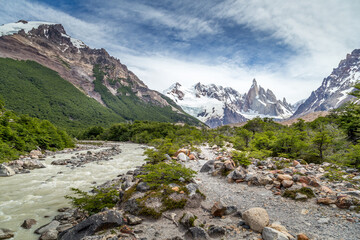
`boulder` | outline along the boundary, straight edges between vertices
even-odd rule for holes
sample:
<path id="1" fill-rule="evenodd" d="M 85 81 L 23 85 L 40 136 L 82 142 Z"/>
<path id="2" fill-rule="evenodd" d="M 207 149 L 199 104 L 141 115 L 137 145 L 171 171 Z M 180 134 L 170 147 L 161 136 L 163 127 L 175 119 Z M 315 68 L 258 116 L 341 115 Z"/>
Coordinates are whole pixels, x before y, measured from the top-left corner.
<path id="1" fill-rule="evenodd" d="M 227 177 L 229 179 L 231 179 L 235 181 L 237 180 L 241 180 L 245 179 L 247 172 L 244 168 L 240 167 L 238 167 L 238 168 L 228 174 Z"/>
<path id="2" fill-rule="evenodd" d="M 58 232 L 56 229 L 52 229 L 50 230 L 45 232 L 41 234 L 40 238 L 38 239 L 41 240 L 57 240 Z"/>
<path id="3" fill-rule="evenodd" d="M 283 180 L 281 183 L 284 188 L 290 188 L 293 184 L 294 182 L 291 180 Z"/>
<path id="4" fill-rule="evenodd" d="M 194 222 L 196 218 L 195 215 L 190 212 L 186 211 L 183 215 L 180 220 L 180 222 L 184 227 L 189 228 L 194 226 Z"/>
<path id="5" fill-rule="evenodd" d="M 211 225 L 210 227 L 209 225 L 208 232 L 209 236 L 213 238 L 219 238 L 226 234 L 224 233 L 226 232 L 225 228 L 218 226 Z"/>
<path id="6" fill-rule="evenodd" d="M 29 229 L 38 222 L 34 219 L 26 219 L 21 226 L 22 227 L 25 229 Z"/>
<path id="7" fill-rule="evenodd" d="M 56 229 L 60 224 L 60 222 L 55 220 L 53 220 L 53 221 L 47 224 L 42 226 L 35 230 L 35 233 L 39 234 L 43 234 L 45 232 L 52 230 L 56 230 Z"/>
<path id="8" fill-rule="evenodd" d="M 136 190 L 142 192 L 148 192 L 146 191 L 150 190 L 150 186 L 145 182 L 141 182 L 136 186 Z"/>
<path id="9" fill-rule="evenodd" d="M 265 227 L 262 232 L 262 236 L 263 240 L 288 240 L 288 237 L 283 233 L 275 229 L 269 227 Z"/>
<path id="10" fill-rule="evenodd" d="M 204 240 L 209 239 L 209 238 L 207 234 L 203 228 L 199 227 L 191 227 L 190 229 L 189 227 L 189 232 L 193 239 L 200 240 Z"/>
<path id="11" fill-rule="evenodd" d="M 261 185 L 266 186 L 264 185 L 272 184 L 273 182 L 273 180 L 267 175 L 263 176 L 259 176 L 258 180 L 260 184 Z"/>
<path id="12" fill-rule="evenodd" d="M 194 183 L 190 183 L 186 185 L 186 187 L 189 192 L 188 196 L 191 197 L 193 197 L 196 193 L 198 189 L 198 185 Z"/>
<path id="13" fill-rule="evenodd" d="M 336 201 L 335 203 L 337 207 L 343 209 L 347 209 L 352 205 L 352 201 L 350 197 L 346 196 L 338 196 Z"/>
<path id="14" fill-rule="evenodd" d="M 0 164 L 0 177 L 6 177 L 15 175 L 15 171 L 11 168 L 3 164 Z"/>
<path id="15" fill-rule="evenodd" d="M 212 170 L 214 170 L 214 162 L 216 161 L 212 160 L 207 161 L 205 164 L 204 164 L 200 170 L 200 172 L 208 172 Z"/>
<path id="16" fill-rule="evenodd" d="M 279 174 L 277 177 L 277 179 L 281 181 L 282 182 L 284 180 L 292 180 L 292 176 L 291 176 L 287 174 Z"/>
<path id="17" fill-rule="evenodd" d="M 215 217 L 221 217 L 225 214 L 226 208 L 221 202 L 215 202 L 211 209 L 211 214 Z"/>
<path id="18" fill-rule="evenodd" d="M 266 210 L 262 208 L 252 208 L 242 213 L 242 217 L 246 224 L 250 226 L 251 229 L 257 232 L 259 232 L 261 233 L 265 226 L 266 227 L 269 223 L 269 218 L 268 214 Z"/>
<path id="19" fill-rule="evenodd" d="M 177 155 L 177 160 L 182 161 L 187 161 L 189 159 L 187 155 L 185 153 L 181 152 Z"/>
<path id="20" fill-rule="evenodd" d="M 337 201 L 329 198 L 318 198 L 317 201 L 318 204 L 322 204 L 327 205 L 333 204 Z"/>
<path id="21" fill-rule="evenodd" d="M 14 232 L 8 229 L 4 228 L 0 228 L 0 239 L 8 239 L 14 237 Z"/>
<path id="22" fill-rule="evenodd" d="M 61 240 L 77 240 L 82 238 L 86 236 L 90 236 L 99 231 L 120 226 L 125 224 L 123 215 L 120 211 L 114 210 L 110 210 L 93 215 L 71 228 L 59 234 L 58 239 Z"/>
<path id="23" fill-rule="evenodd" d="M 136 216 L 132 215 L 128 215 L 127 217 L 127 221 L 129 225 L 135 225 L 142 224 L 140 223 L 144 220 Z"/>
<path id="24" fill-rule="evenodd" d="M 229 159 L 230 160 L 227 160 L 225 161 L 223 166 L 226 171 L 229 171 L 234 170 L 236 165 L 235 165 L 234 161 Z"/>

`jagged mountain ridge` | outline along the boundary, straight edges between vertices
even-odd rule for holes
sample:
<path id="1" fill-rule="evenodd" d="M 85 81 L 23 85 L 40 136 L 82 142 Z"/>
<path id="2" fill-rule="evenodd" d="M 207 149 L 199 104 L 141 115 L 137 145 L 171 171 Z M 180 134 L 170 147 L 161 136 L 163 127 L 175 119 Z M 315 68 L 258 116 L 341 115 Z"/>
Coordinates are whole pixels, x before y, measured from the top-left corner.
<path id="1" fill-rule="evenodd" d="M 305 102 L 299 106 L 293 117 L 298 117 L 310 113 L 320 111 L 328 111 L 339 107 L 343 104 L 353 99 L 353 96 L 347 94 L 354 90 L 353 86 L 356 82 L 360 80 L 360 49 L 356 49 L 351 52 L 353 53 L 347 55 L 345 59 L 340 62 L 337 68 L 334 68 L 331 74 L 323 80 L 322 85 L 316 90 L 312 92 L 309 98 L 307 98 Z"/>
<path id="2" fill-rule="evenodd" d="M 173 100 L 191 115 L 197 118 L 211 127 L 215 127 L 228 124 L 243 122 L 258 116 L 279 119 L 283 119 L 291 116 L 293 112 L 292 106 L 286 102 L 286 99 L 282 100 L 277 100 L 275 95 L 270 89 L 266 90 L 257 84 L 255 78 L 251 87 L 247 93 L 241 94 L 233 88 L 218 86 L 214 84 L 206 85 L 199 83 L 190 88 L 185 88 L 179 83 L 175 83 L 163 93 Z"/>
<path id="3" fill-rule="evenodd" d="M 117 59 L 109 55 L 105 49 L 91 49 L 82 42 L 69 36 L 62 25 L 58 24 L 41 22 L 29 22 L 22 20 L 16 23 L 7 24 L 0 26 L 0 57 L 21 60 L 32 60 L 59 73 L 60 76 L 71 83 L 88 96 L 93 98 L 104 106 L 111 108 L 114 103 L 109 104 L 109 99 L 122 98 L 121 100 L 125 105 L 127 101 L 132 101 L 137 105 L 145 105 L 157 107 L 161 114 L 166 114 L 159 108 L 169 108 L 173 113 L 181 118 L 196 122 L 172 101 L 156 91 L 149 89 L 139 78 Z M 102 88 L 102 92 L 106 92 L 106 96 L 97 89 L 94 74 L 94 67 L 97 67 L 102 74 L 101 85 L 104 85 L 106 89 Z M 133 117 L 122 116 L 126 119 L 135 120 Z M 121 113 L 121 108 L 116 111 Z M 128 98 L 125 102 L 123 98 Z M 170 118 L 175 119 L 175 115 Z"/>

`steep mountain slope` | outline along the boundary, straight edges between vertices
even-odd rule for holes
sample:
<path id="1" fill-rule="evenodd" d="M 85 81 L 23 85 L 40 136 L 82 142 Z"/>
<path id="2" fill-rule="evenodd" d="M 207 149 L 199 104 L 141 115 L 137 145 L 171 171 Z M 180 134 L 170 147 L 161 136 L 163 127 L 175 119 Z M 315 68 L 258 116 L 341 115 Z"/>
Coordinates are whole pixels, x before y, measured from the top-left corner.
<path id="1" fill-rule="evenodd" d="M 221 86 L 217 86 L 213 84 L 209 85 L 204 85 L 199 83 L 188 89 L 181 86 L 178 82 L 163 92 L 172 99 L 191 115 L 197 118 L 211 127 L 215 127 L 228 124 L 243 122 L 258 116 L 279 119 L 283 119 L 292 115 L 292 106 L 287 103 L 285 99 L 283 101 L 275 99 L 276 97 L 271 90 L 265 90 L 257 84 L 255 78 L 251 87 L 247 93 L 242 94 L 231 88 L 225 88 Z"/>
<path id="2" fill-rule="evenodd" d="M 349 92 L 353 91 L 353 86 L 355 82 L 360 80 L 360 49 L 355 49 L 352 53 L 347 55 L 345 59 L 340 62 L 337 68 L 333 69 L 332 73 L 328 77 L 324 79 L 321 86 L 317 90 L 313 91 L 308 99 L 302 104 L 301 104 L 293 116 L 296 117 L 309 113 L 319 111 L 327 111 L 336 108 L 340 106 L 344 103 L 352 99 L 353 97 L 348 95 Z"/>
<path id="3" fill-rule="evenodd" d="M 126 66 L 121 64 L 119 60 L 112 57 L 103 49 L 91 49 L 82 42 L 67 35 L 62 25 L 49 23 L 18 21 L 20 22 L 0 26 L 0 57 L 22 60 L 31 60 L 36 62 L 55 71 L 64 79 L 68 81 L 85 94 L 109 109 L 121 119 L 130 120 L 149 120 L 179 122 L 186 122 L 192 124 L 197 124 L 198 120 L 188 115 L 172 101 L 161 94 L 148 88 L 135 74 L 128 70 Z M 28 108 L 24 104 L 23 109 Z"/>

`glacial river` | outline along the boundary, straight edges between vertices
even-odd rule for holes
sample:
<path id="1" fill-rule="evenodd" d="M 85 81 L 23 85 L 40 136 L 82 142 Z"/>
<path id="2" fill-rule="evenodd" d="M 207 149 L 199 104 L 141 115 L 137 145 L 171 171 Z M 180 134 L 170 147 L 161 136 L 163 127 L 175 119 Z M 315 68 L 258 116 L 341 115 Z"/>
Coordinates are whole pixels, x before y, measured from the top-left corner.
<path id="1" fill-rule="evenodd" d="M 58 214 L 57 209 L 69 206 L 69 201 L 63 197 L 71 193 L 70 188 L 73 187 L 83 190 L 89 190 L 91 186 L 94 186 L 94 181 L 98 185 L 114 178 L 121 173 L 124 173 L 142 164 L 145 157 L 143 156 L 144 146 L 136 144 L 126 143 L 115 143 L 120 147 L 122 151 L 119 155 L 113 156 L 113 160 L 88 163 L 83 166 L 72 169 L 66 166 L 59 166 L 51 165 L 52 161 L 58 159 L 66 159 L 71 158 L 77 152 L 56 154 L 54 159 L 52 155 L 45 159 L 44 164 L 46 168 L 32 170 L 29 174 L 19 174 L 9 177 L 0 177 L 0 227 L 9 229 L 15 231 L 15 237 L 12 239 L 21 240 L 34 240 L 40 237 L 33 233 L 37 228 L 51 221 L 54 216 Z M 37 224 L 28 230 L 21 228 L 20 226 L 24 220 L 30 218 L 36 219 Z M 86 153 L 87 151 L 77 151 Z M 90 151 L 99 151 L 99 149 Z"/>

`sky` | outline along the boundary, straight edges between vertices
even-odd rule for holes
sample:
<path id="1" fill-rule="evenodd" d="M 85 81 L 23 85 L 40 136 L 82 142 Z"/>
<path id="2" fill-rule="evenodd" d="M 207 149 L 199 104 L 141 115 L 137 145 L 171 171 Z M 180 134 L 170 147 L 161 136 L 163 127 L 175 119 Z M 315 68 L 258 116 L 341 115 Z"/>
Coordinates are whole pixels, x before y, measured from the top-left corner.
<path id="1" fill-rule="evenodd" d="M 284 97 L 291 103 L 307 98 L 321 83 L 347 54 L 360 46 L 360 1 L 354 0 L 252 0 L 154 0 L 56 0 L 0 0 L 0 25 L 24 19 L 30 21 L 41 21 L 61 23 L 69 35 L 81 40 L 91 48 L 104 48 L 124 64 L 152 89 L 162 91 L 177 81 L 186 87 L 200 82 L 204 84 L 215 84 L 233 88 L 242 93 L 247 92 L 255 78 L 260 85 L 273 91 L 280 100 Z"/>

